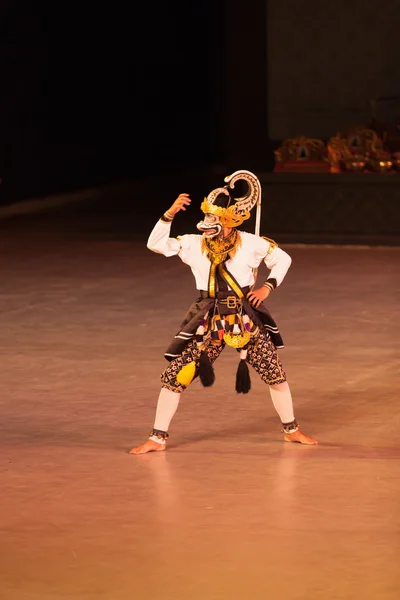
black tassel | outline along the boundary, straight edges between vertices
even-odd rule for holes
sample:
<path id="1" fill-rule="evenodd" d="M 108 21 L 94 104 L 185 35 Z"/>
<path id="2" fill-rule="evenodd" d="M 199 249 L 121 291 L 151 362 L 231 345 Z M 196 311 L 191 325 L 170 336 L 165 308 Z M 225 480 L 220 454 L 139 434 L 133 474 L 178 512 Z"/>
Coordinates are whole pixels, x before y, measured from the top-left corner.
<path id="1" fill-rule="evenodd" d="M 241 393 L 246 394 L 251 390 L 251 384 L 250 375 L 247 363 L 245 359 L 241 359 L 238 366 L 236 377 L 236 391 L 239 395 Z"/>
<path id="2" fill-rule="evenodd" d="M 204 387 L 209 387 L 213 385 L 215 380 L 215 373 L 206 351 L 201 351 L 200 355 L 199 372 L 200 381 Z"/>

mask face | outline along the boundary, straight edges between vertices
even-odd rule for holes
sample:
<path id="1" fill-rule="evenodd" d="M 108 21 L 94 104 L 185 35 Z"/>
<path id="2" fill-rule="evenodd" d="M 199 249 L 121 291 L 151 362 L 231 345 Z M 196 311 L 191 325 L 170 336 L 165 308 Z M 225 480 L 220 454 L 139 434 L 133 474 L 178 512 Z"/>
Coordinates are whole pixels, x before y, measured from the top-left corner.
<path id="1" fill-rule="evenodd" d="M 200 221 L 197 225 L 197 229 L 202 232 L 204 236 L 210 238 L 218 236 L 222 230 L 222 225 L 218 216 L 212 214 L 206 213 L 203 221 Z"/>

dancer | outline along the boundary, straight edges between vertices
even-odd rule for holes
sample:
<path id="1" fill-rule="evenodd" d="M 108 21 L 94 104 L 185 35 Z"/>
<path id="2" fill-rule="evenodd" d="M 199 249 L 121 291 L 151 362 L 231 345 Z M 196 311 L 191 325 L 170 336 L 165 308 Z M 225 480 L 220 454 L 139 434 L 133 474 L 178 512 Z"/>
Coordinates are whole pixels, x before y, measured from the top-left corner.
<path id="1" fill-rule="evenodd" d="M 167 257 L 178 255 L 192 270 L 200 294 L 191 306 L 180 328 L 165 353 L 165 357 L 170 363 L 161 376 L 162 386 L 158 401 L 154 426 L 148 439 L 129 452 L 136 455 L 166 449 L 170 423 L 178 407 L 181 395 L 197 376 L 205 387 L 210 387 L 215 379 L 213 364 L 227 344 L 240 353 L 236 379 L 236 393 L 249 393 L 251 385 L 248 362 L 269 387 L 273 404 L 281 420 L 284 441 L 313 445 L 319 443 L 301 432 L 294 415 L 291 393 L 277 349 L 283 348 L 283 342 L 277 326 L 263 303 L 282 282 L 291 264 L 291 257 L 272 240 L 259 235 L 261 208 L 261 187 L 258 178 L 250 171 L 237 171 L 225 179 L 226 186 L 213 190 L 200 206 L 205 217 L 196 225 L 201 234 L 192 234 L 170 239 L 171 224 L 176 214 L 190 206 L 191 200 L 188 194 L 181 194 L 156 224 L 148 240 L 148 248 Z M 251 234 L 237 229 L 250 215 L 251 209 L 257 205 L 256 234 Z M 254 290 L 258 267 L 263 260 L 270 271 L 269 277 L 260 288 Z M 247 183 L 248 189 L 243 197 L 233 198 L 234 183 L 242 180 Z"/>

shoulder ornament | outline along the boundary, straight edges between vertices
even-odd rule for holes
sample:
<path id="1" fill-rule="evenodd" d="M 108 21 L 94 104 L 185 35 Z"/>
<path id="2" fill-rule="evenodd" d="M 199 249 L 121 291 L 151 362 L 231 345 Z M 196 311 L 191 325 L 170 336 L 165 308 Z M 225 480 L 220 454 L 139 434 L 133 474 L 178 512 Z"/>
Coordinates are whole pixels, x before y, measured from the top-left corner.
<path id="1" fill-rule="evenodd" d="M 262 238 L 268 242 L 270 246 L 269 247 L 267 254 L 271 254 L 277 247 L 278 249 L 278 244 L 273 240 L 265 236 L 261 236 Z"/>

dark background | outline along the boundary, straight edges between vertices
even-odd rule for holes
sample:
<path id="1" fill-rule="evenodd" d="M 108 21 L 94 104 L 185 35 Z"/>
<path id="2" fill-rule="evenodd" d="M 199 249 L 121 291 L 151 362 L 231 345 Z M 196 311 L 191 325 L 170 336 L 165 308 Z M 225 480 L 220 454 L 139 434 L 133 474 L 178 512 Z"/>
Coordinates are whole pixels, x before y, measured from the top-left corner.
<path id="1" fill-rule="evenodd" d="M 336 0 L 332 2 L 322 2 L 318 0 L 308 0 L 306 4 L 293 0 L 268 0 L 267 41 L 268 73 L 268 120 L 270 137 L 277 139 L 284 139 L 304 134 L 326 140 L 344 127 L 370 123 L 372 115 L 379 120 L 400 122 L 400 85 L 399 76 L 400 48 L 398 37 L 400 21 L 398 0 L 386 0 L 383 5 L 373 0 Z"/>
<path id="2" fill-rule="evenodd" d="M 0 54 L 2 82 L 0 101 L 0 204 L 112 183 L 151 181 L 152 190 L 141 193 L 141 207 L 153 220 L 180 191 L 192 192 L 196 203 L 214 187 L 221 185 L 223 176 L 238 169 L 254 170 L 263 184 L 263 230 L 283 241 L 397 243 L 400 239 L 400 201 L 398 176 L 272 176 L 277 130 L 334 135 L 336 123 L 348 124 L 368 115 L 366 92 L 396 95 L 399 88 L 393 38 L 399 18 L 394 0 L 383 9 L 375 3 L 363 3 L 361 11 L 355 3 L 337 2 L 334 22 L 315 0 L 303 10 L 295 0 L 199 0 L 142 3 L 32 2 L 7 0 L 0 4 Z M 124 211 L 137 197 L 125 187 L 125 196 L 104 191 L 101 211 Z M 370 77 L 371 68 L 380 75 L 379 87 L 368 87 L 377 80 Z M 100 204 L 92 203 L 92 211 L 100 210 Z M 377 45 L 376 39 L 388 41 Z"/>
<path id="3" fill-rule="evenodd" d="M 2 80 L 0 127 L 2 194 L 3 201 L 122 179 L 126 179 L 199 165 L 222 162 L 221 125 L 221 89 L 223 50 L 222 2 L 215 0 L 192 0 L 178 3 L 149 3 L 145 6 L 128 3 L 99 4 L 7 2 L 1 5 L 0 53 Z"/>

